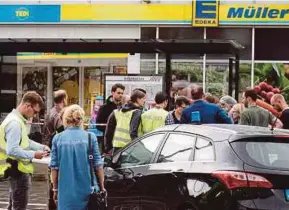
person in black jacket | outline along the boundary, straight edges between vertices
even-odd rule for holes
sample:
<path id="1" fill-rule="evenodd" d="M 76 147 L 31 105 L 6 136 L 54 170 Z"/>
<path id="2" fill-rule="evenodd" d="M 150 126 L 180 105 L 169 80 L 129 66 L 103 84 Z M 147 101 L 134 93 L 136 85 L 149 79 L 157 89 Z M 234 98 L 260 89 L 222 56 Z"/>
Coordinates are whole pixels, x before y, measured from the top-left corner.
<path id="1" fill-rule="evenodd" d="M 117 111 L 124 112 L 124 113 L 130 111 L 135 110 L 132 115 L 130 122 L 126 122 L 129 123 L 129 131 L 131 140 L 133 140 L 137 138 L 139 134 L 138 129 L 140 125 L 141 119 L 141 115 L 144 111 L 142 109 L 146 101 L 146 96 L 142 91 L 136 90 L 132 93 L 130 100 L 122 109 L 121 109 Z M 118 124 L 117 120 L 115 116 L 115 112 L 112 112 L 108 120 L 106 129 L 105 134 L 105 153 L 108 153 L 113 147 L 113 140 L 116 127 L 117 129 Z M 115 152 L 120 148 L 114 148 L 114 152 Z"/>
<path id="2" fill-rule="evenodd" d="M 100 107 L 98 115 L 96 121 L 97 124 L 106 124 L 109 116 L 113 111 L 114 110 L 120 108 L 122 104 L 121 103 L 125 88 L 122 84 L 116 83 L 118 84 L 113 85 L 111 89 L 111 94 L 107 99 L 105 104 Z M 106 126 L 96 126 L 98 130 L 102 131 L 104 133 L 106 128 L 104 127 Z"/>
<path id="3" fill-rule="evenodd" d="M 96 120 L 96 124 L 106 124 L 111 113 L 116 109 L 121 108 L 122 104 L 121 103 L 125 88 L 122 84 L 117 83 L 113 85 L 111 89 L 111 96 L 108 97 L 105 104 L 100 107 L 98 115 Z M 103 137 L 98 137 L 98 141 L 102 151 L 100 152 L 103 152 Z M 103 126 L 97 125 L 99 126 L 96 126 L 98 130 L 103 132 L 104 135 L 106 128 L 106 126 Z"/>

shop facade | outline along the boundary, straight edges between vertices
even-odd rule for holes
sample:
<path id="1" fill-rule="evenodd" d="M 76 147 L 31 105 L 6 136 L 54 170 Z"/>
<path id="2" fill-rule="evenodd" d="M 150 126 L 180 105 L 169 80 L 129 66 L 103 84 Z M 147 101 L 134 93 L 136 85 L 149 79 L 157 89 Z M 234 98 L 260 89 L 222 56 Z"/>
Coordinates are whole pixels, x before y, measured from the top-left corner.
<path id="1" fill-rule="evenodd" d="M 0 5 L 0 9 L 7 11 L 0 21 L 0 39 L 8 39 L 12 42 L 21 39 L 42 40 L 60 39 L 63 41 L 76 38 L 85 40 L 110 39 L 140 39 L 144 40 L 159 39 L 232 39 L 246 47 L 240 54 L 240 90 L 264 81 L 280 89 L 289 101 L 289 56 L 287 52 L 289 48 L 289 4 L 284 1 L 274 1 L 265 3 L 258 1 L 215 1 L 210 7 L 196 2 L 188 2 L 175 4 L 163 2 L 146 4 L 145 2 L 120 4 L 50 5 L 50 14 L 42 14 L 51 18 L 45 18 L 40 15 L 44 5 Z M 20 52 L 15 56 L 2 55 L 1 60 L 1 116 L 4 117 L 19 101 L 23 93 L 28 90 L 38 90 L 46 100 L 47 107 L 51 107 L 53 90 L 64 87 L 68 92 L 71 103 L 78 103 L 85 108 L 86 113 L 90 114 L 95 97 L 104 93 L 102 74 L 108 73 L 116 74 L 140 74 L 144 75 L 161 74 L 165 73 L 165 55 L 161 53 L 155 54 L 97 54 L 97 48 L 95 54 L 84 54 L 80 52 L 76 54 L 65 53 L 65 48 L 62 53 L 26 53 Z M 228 93 L 228 83 L 229 55 L 203 55 L 173 54 L 172 58 L 173 86 L 177 84 L 179 80 L 202 85 L 206 91 L 220 97 Z M 205 15 L 207 9 L 211 15 Z"/>

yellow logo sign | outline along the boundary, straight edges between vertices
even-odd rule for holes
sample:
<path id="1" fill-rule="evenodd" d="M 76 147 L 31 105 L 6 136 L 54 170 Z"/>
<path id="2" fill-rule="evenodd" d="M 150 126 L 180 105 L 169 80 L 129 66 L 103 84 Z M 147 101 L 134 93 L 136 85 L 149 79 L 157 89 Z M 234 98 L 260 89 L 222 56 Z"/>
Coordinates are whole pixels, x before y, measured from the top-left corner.
<path id="1" fill-rule="evenodd" d="M 196 27 L 214 27 L 218 26 L 219 16 L 219 0 L 194 0 L 193 3 L 193 12 L 192 25 Z"/>
<path id="2" fill-rule="evenodd" d="M 20 8 L 15 11 L 15 15 L 19 20 L 23 20 L 27 19 L 30 15 L 30 13 L 28 9 L 23 7 Z"/>

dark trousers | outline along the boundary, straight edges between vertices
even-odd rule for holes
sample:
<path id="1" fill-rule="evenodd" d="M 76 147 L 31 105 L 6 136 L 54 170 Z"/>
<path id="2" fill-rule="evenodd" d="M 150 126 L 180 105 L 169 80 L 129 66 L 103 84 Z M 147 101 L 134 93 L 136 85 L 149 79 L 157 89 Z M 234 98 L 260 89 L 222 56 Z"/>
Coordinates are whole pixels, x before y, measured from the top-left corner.
<path id="1" fill-rule="evenodd" d="M 10 210 L 26 210 L 28 202 L 29 190 L 31 186 L 31 176 L 32 175 L 28 174 L 21 173 L 21 175 L 16 177 L 9 177 L 10 191 L 10 195 L 9 204 L 7 209 Z"/>
<path id="2" fill-rule="evenodd" d="M 51 180 L 51 170 L 52 169 L 48 168 L 48 205 L 47 203 L 48 207 L 48 210 L 56 210 L 57 208 L 57 207 L 53 199 L 53 186 Z"/>

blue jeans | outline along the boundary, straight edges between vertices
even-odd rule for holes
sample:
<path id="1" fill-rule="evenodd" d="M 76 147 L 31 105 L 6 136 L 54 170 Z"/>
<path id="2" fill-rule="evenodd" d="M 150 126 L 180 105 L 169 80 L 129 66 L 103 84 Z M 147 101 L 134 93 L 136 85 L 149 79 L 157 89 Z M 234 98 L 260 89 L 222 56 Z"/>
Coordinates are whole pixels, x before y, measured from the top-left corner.
<path id="1" fill-rule="evenodd" d="M 31 184 L 31 176 L 30 174 L 26 174 L 22 173 L 19 177 L 9 177 L 10 191 L 10 196 L 8 210 L 26 210 L 28 202 L 29 191 Z"/>

